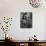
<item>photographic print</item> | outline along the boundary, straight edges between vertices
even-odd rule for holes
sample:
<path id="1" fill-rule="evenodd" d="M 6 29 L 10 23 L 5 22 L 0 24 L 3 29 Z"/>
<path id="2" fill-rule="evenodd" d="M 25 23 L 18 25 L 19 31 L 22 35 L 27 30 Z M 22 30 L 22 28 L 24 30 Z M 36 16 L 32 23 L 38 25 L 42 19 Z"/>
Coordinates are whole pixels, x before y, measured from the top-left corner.
<path id="1" fill-rule="evenodd" d="M 23 28 L 32 28 L 32 12 L 21 12 L 20 17 L 20 27 Z"/>

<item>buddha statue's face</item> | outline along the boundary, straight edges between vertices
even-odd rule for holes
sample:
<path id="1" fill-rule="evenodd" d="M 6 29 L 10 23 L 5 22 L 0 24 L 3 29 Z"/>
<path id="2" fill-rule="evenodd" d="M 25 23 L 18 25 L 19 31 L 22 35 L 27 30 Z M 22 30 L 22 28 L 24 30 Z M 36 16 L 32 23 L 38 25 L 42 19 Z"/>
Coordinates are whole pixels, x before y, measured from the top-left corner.
<path id="1" fill-rule="evenodd" d="M 40 6 L 41 0 L 29 0 L 29 1 L 32 6 L 32 7 L 37 8 Z"/>

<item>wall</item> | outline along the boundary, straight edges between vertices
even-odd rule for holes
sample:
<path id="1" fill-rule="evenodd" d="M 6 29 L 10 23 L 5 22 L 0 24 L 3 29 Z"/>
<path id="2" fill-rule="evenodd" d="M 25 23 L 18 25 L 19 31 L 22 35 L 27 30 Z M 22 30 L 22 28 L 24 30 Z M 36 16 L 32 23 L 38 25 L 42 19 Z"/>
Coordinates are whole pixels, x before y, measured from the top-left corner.
<path id="1" fill-rule="evenodd" d="M 18 40 L 26 40 L 30 38 L 28 37 L 32 37 L 35 33 L 36 34 L 38 39 L 41 40 L 42 40 L 46 39 L 45 36 L 46 33 L 45 32 L 46 29 L 45 26 L 46 28 L 45 23 L 46 19 L 45 21 L 46 16 L 45 18 L 46 14 L 46 7 L 45 9 L 46 5 L 45 7 L 43 3 L 43 7 L 37 8 L 35 8 L 31 7 L 28 0 L 0 0 L 0 19 L 5 16 L 8 17 L 13 17 L 13 20 L 12 25 L 10 31 L 7 32 L 9 33 Z M 33 13 L 32 17 L 33 15 L 33 21 L 32 19 L 33 23 L 32 22 L 33 26 L 31 29 L 21 29 L 20 26 L 20 13 L 23 12 L 32 12 Z M 0 35 L 2 35 L 2 33 L 5 34 L 1 31 L 0 30 Z M 0 39 L 4 39 L 4 37 L 0 36 Z"/>

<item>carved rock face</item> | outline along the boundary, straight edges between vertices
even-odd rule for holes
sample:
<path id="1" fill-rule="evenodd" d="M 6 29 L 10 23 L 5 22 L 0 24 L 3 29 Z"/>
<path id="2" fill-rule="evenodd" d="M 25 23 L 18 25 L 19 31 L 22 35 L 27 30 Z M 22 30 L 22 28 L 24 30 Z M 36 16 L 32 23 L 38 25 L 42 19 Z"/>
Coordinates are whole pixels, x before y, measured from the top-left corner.
<path id="1" fill-rule="evenodd" d="M 33 6 L 31 7 L 38 8 L 40 6 L 41 0 L 29 0 L 29 3 Z"/>

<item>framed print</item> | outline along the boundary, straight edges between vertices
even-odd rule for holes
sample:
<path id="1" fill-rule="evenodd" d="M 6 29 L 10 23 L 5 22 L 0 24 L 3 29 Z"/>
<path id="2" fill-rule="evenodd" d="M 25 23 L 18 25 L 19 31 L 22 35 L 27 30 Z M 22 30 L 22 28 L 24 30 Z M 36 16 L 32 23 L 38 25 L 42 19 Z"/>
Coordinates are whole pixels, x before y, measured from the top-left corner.
<path id="1" fill-rule="evenodd" d="M 20 15 L 20 27 L 23 28 L 32 28 L 32 12 L 21 12 Z"/>

